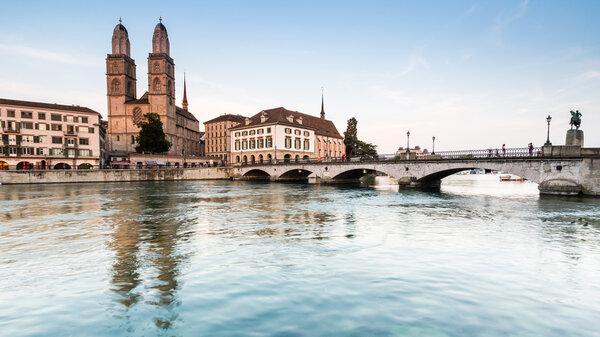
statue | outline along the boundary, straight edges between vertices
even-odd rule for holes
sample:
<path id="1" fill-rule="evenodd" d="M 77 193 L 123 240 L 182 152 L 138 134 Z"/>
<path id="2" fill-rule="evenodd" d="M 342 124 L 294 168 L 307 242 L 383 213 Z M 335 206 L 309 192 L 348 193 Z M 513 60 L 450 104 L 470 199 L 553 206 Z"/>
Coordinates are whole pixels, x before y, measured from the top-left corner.
<path id="1" fill-rule="evenodd" d="M 578 131 L 579 128 L 581 123 L 581 118 L 582 114 L 577 110 L 574 112 L 575 111 L 570 111 L 571 115 L 570 123 L 571 127 L 572 130 L 574 125 Z"/>

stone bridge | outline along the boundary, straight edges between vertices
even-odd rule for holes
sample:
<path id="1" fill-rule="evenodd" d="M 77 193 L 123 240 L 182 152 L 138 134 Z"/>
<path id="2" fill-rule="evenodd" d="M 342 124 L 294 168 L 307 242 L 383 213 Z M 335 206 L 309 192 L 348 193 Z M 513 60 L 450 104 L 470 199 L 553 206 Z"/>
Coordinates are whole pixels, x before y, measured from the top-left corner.
<path id="1" fill-rule="evenodd" d="M 509 157 L 459 158 L 445 158 L 433 156 L 427 159 L 408 158 L 404 160 L 395 159 L 391 160 L 330 162 L 291 162 L 272 164 L 261 164 L 238 166 L 233 169 L 235 179 L 283 181 L 312 181 L 318 183 L 348 183 L 359 182 L 363 176 L 371 174 L 386 175 L 398 181 L 400 187 L 439 187 L 441 179 L 464 170 L 479 168 L 514 174 L 539 184 L 539 189 L 541 194 L 575 195 L 579 194 L 600 196 L 600 149 L 563 153 L 544 148 L 544 153 L 540 152 L 534 156 Z"/>

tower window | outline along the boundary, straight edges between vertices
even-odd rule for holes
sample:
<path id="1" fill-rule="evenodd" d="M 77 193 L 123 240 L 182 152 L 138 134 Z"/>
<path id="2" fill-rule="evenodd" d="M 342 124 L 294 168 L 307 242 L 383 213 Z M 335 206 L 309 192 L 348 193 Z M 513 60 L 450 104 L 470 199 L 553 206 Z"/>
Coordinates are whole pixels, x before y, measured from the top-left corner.
<path id="1" fill-rule="evenodd" d="M 155 62 L 154 65 L 154 72 L 158 72 L 160 71 L 160 67 L 158 62 Z"/>
<path id="2" fill-rule="evenodd" d="M 114 73 L 118 73 L 118 65 L 117 63 L 113 63 L 113 71 Z"/>
<path id="3" fill-rule="evenodd" d="M 153 87 L 155 92 L 158 93 L 161 91 L 161 85 L 160 80 L 159 78 L 155 78 L 153 82 Z"/>
<path id="4" fill-rule="evenodd" d="M 120 81 L 117 79 L 113 79 L 112 84 L 112 93 L 115 94 L 120 94 Z"/>

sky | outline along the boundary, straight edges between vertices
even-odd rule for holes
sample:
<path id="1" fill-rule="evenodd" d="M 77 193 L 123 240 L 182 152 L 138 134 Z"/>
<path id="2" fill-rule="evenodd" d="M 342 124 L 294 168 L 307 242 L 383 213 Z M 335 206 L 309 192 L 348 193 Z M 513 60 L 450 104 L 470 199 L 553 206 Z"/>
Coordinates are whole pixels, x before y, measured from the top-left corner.
<path id="1" fill-rule="evenodd" d="M 545 143 L 547 128 L 546 117 L 551 114 L 550 139 L 555 145 L 564 144 L 571 110 L 580 109 L 586 147 L 600 147 L 600 99 L 600 1 L 459 1 L 142 1 L 0 1 L 0 19 L 3 28 L 0 37 L 0 97 L 4 98 L 86 106 L 106 116 L 106 54 L 110 53 L 112 32 L 120 16 L 129 33 L 132 58 L 136 61 L 138 97 L 147 91 L 147 59 L 155 26 L 161 16 L 168 31 L 172 56 L 175 60 L 177 101 L 180 106 L 183 93 L 183 73 L 186 72 L 189 109 L 202 122 L 226 113 L 251 116 L 264 109 L 279 107 L 314 115 L 319 115 L 323 87 L 326 113 L 342 134 L 350 117 L 358 119 L 358 138 L 378 146 L 379 153 L 387 154 L 407 145 L 406 133 L 410 130 L 410 144 L 430 149 L 435 135 L 435 151 L 452 150 L 524 147 L 530 142 L 537 146 Z"/>

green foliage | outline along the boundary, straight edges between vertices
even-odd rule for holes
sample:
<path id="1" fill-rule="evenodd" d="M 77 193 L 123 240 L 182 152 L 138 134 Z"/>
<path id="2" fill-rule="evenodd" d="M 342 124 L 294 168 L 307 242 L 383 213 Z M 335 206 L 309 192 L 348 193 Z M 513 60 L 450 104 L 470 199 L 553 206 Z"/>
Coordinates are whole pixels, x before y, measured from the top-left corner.
<path id="1" fill-rule="evenodd" d="M 154 113 L 149 113 L 144 115 L 144 120 L 139 123 L 140 130 L 139 135 L 135 138 L 138 144 L 135 149 L 139 153 L 143 152 L 148 153 L 162 153 L 168 151 L 172 144 L 167 140 L 163 129 L 163 125 L 158 114 Z"/>
<path id="2" fill-rule="evenodd" d="M 369 143 L 364 142 L 358 139 L 357 134 L 357 119 L 353 117 L 348 120 L 347 129 L 344 133 L 344 142 L 346 150 L 346 154 L 349 156 L 376 156 L 377 154 L 376 145 Z"/>

